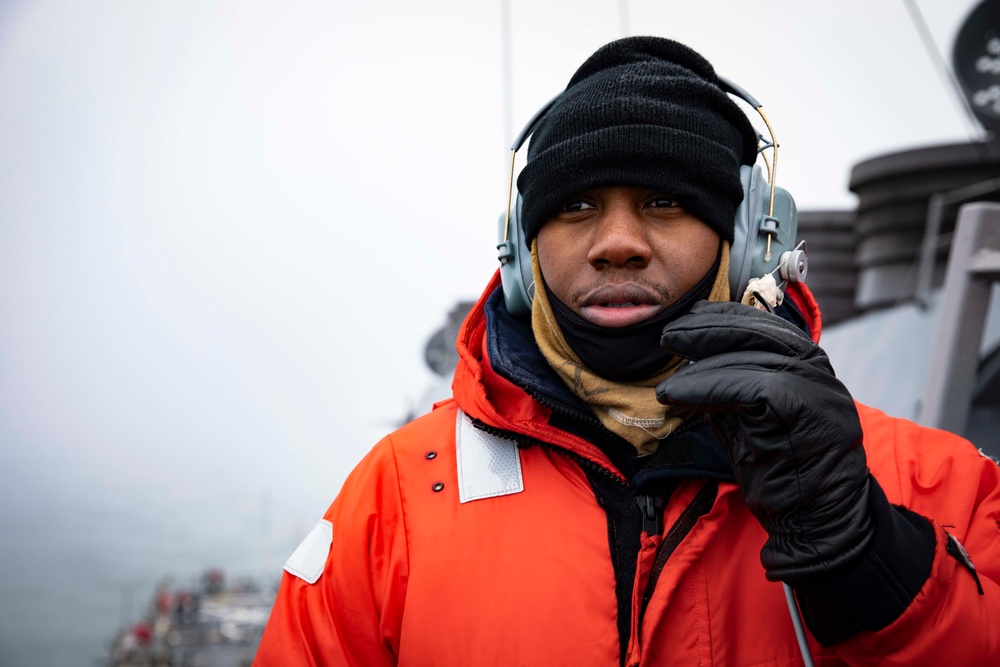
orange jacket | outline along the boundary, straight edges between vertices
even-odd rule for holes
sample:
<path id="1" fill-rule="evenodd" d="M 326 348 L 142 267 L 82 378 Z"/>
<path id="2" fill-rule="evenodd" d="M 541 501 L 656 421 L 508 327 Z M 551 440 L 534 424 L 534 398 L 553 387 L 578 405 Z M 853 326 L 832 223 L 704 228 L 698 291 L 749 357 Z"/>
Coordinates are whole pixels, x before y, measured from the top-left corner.
<path id="1" fill-rule="evenodd" d="M 484 301 L 498 283 L 496 278 L 462 328 L 453 398 L 379 442 L 351 474 L 321 523 L 290 560 L 254 665 L 470 666 L 507 665 L 620 665 L 727 665 L 782 666 L 803 664 L 782 587 L 766 580 L 758 555 L 767 535 L 746 508 L 736 484 L 693 478 L 681 481 L 664 509 L 663 534 L 670 534 L 700 494 L 710 501 L 666 561 L 646 603 L 642 601 L 664 536 L 641 532 L 636 563 L 614 563 L 609 546 L 616 538 L 591 483 L 595 475 L 626 490 L 629 484 L 599 447 L 549 423 L 551 411 L 492 370 L 486 354 Z M 1000 471 L 968 442 L 949 433 L 923 428 L 858 404 L 870 468 L 890 501 L 928 518 L 936 538 L 930 575 L 899 617 L 881 631 L 863 631 L 827 647 L 808 637 L 815 665 L 1000 665 Z M 964 545 L 978 569 L 978 581 L 956 556 L 947 553 L 946 531 Z M 820 332 L 819 314 L 807 290 L 790 294 L 805 311 L 814 337 Z M 615 577 L 632 570 L 631 603 L 621 619 Z"/>

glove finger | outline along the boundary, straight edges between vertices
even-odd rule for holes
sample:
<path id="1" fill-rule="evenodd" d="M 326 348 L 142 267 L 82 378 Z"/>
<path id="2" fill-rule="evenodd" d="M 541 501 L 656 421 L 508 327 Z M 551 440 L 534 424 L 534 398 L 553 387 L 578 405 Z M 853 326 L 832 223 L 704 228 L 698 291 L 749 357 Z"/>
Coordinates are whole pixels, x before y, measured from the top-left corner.
<path id="1" fill-rule="evenodd" d="M 770 352 L 785 356 L 804 358 L 824 353 L 806 335 L 789 323 L 775 316 L 745 305 L 731 302 L 699 302 L 687 313 L 665 327 L 661 336 L 661 345 L 675 355 L 689 359 L 698 360 L 726 353 L 753 350 Z"/>
<path id="2" fill-rule="evenodd" d="M 683 366 L 656 387 L 656 395 L 659 402 L 687 408 L 700 412 L 720 412 L 759 413 L 771 395 L 773 383 L 782 381 L 782 370 L 788 369 L 790 358 L 775 354 L 755 352 L 726 354 Z"/>
<path id="3" fill-rule="evenodd" d="M 738 352 L 713 357 L 683 366 L 656 387 L 656 396 L 661 403 L 685 407 L 699 413 L 731 412 L 744 415 L 750 419 L 743 424 L 760 436 L 769 435 L 774 428 L 781 430 L 793 426 L 803 428 L 814 419 L 805 419 L 805 412 L 812 412 L 823 417 L 812 428 L 824 431 L 829 428 L 840 430 L 861 430 L 853 400 L 843 384 L 826 368 L 794 358 L 765 352 Z M 826 437 L 823 432 L 817 431 L 809 437 L 820 440 Z"/>

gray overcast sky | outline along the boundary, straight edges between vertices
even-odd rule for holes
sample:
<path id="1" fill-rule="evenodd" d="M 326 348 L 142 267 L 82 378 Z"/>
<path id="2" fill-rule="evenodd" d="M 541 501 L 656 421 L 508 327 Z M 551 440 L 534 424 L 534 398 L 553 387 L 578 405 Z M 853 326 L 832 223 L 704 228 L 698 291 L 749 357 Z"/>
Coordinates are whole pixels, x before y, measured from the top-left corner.
<path id="1" fill-rule="evenodd" d="M 306 531 L 359 457 L 419 398 L 431 377 L 422 362 L 423 345 L 458 299 L 475 298 L 496 267 L 496 218 L 505 201 L 507 136 L 504 124 L 499 1 L 295 0 L 278 3 L 194 0 L 166 2 L 5 0 L 0 6 L 0 503 L 9 508 L 30 498 L 50 517 L 101 502 L 159 511 L 258 503 L 262 486 L 272 489 L 275 524 Z M 800 208 L 850 208 L 849 170 L 858 160 L 890 150 L 968 139 L 967 126 L 922 46 L 902 0 L 629 2 L 511 0 L 514 129 L 565 84 L 577 66 L 601 44 L 626 34 L 657 34 L 687 42 L 763 102 L 781 143 L 778 182 L 795 194 Z M 948 60 L 958 26 L 976 2 L 969 0 L 919 0 L 920 7 Z M 20 529 L 12 508 L 0 514 L 4 530 Z"/>

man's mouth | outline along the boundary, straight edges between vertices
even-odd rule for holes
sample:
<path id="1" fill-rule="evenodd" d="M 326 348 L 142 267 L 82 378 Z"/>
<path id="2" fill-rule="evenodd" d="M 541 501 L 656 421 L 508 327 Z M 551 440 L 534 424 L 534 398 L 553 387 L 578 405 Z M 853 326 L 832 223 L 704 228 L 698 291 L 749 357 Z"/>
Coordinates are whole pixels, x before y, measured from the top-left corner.
<path id="1" fill-rule="evenodd" d="M 580 315 L 596 325 L 615 328 L 627 326 L 638 323 L 653 316 L 661 310 L 661 301 L 658 294 L 641 285 L 634 283 L 606 285 L 596 289 L 585 296 L 581 302 Z"/>
<path id="2" fill-rule="evenodd" d="M 581 303 L 582 306 L 620 307 L 653 305 L 658 306 L 660 302 L 659 295 L 645 287 L 635 283 L 623 283 L 603 286 L 595 289 L 585 296 Z"/>

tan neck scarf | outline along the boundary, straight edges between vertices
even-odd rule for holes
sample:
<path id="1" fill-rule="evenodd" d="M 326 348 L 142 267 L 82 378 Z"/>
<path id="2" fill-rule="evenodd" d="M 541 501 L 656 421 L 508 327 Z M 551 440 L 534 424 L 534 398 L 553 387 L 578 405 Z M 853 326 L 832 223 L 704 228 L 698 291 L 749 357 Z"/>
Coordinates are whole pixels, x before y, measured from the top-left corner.
<path id="1" fill-rule="evenodd" d="M 675 360 L 656 376 L 636 382 L 613 382 L 596 375 L 585 366 L 567 343 L 555 319 L 544 285 L 537 257 L 537 244 L 533 241 L 531 250 L 533 275 L 536 287 L 532 307 L 532 327 L 538 345 L 544 357 L 565 383 L 579 398 L 587 404 L 604 426 L 632 443 L 640 453 L 647 454 L 655 451 L 659 440 L 666 437 L 685 421 L 688 413 L 678 408 L 662 405 L 656 400 L 655 387 L 676 370 L 682 360 Z M 722 243 L 718 272 L 708 299 L 712 301 L 729 301 L 729 244 Z"/>

